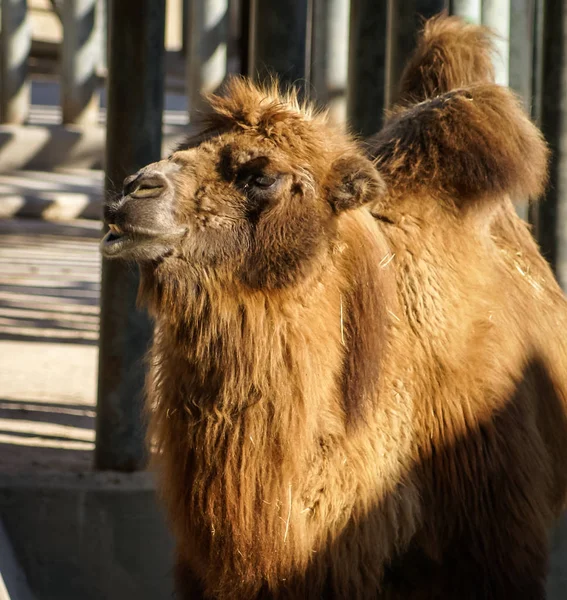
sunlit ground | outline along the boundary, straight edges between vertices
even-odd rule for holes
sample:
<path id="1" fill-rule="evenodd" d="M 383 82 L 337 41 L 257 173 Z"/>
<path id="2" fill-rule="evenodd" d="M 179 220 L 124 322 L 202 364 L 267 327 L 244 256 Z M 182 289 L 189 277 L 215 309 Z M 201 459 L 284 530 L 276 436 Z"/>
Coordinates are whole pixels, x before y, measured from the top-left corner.
<path id="1" fill-rule="evenodd" d="M 7 470 L 35 467 L 44 468 L 70 467 L 87 468 L 91 465 L 94 436 L 99 298 L 100 262 L 98 247 L 100 224 L 95 221 L 76 221 L 71 224 L 59 224 L 33 220 L 0 221 L 0 469 Z"/>

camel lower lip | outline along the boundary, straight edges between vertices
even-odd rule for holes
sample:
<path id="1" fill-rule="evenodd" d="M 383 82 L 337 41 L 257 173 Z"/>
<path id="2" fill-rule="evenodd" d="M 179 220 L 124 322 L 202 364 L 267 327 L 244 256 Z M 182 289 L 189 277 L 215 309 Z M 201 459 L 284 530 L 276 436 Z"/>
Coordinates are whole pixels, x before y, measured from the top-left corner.
<path id="1" fill-rule="evenodd" d="M 124 248 L 134 242 L 133 235 L 125 233 L 118 234 L 110 229 L 102 240 L 100 245 L 102 254 L 107 257 L 117 256 Z"/>
<path id="2" fill-rule="evenodd" d="M 139 247 L 144 249 L 161 247 L 162 248 L 174 239 L 182 235 L 186 231 L 183 229 L 165 232 L 146 229 L 127 229 L 126 231 L 113 227 L 106 234 L 103 238 L 100 244 L 100 249 L 103 256 L 107 258 L 117 258 L 125 254 L 132 256 L 132 251 L 135 251 Z"/>

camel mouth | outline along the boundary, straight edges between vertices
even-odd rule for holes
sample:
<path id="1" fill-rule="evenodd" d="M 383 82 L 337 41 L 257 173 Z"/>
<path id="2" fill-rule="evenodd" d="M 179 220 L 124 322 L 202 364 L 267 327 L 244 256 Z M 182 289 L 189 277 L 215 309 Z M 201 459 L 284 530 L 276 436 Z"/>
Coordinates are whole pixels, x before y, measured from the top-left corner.
<path id="1" fill-rule="evenodd" d="M 119 227 L 113 224 L 109 224 L 109 230 L 103 238 L 100 245 L 101 252 L 105 257 L 110 258 L 118 256 L 129 246 L 133 245 L 135 242 L 135 233 L 132 231 L 125 231 Z"/>
<path id="2" fill-rule="evenodd" d="M 100 245 L 103 256 L 110 258 L 117 257 L 127 250 L 135 246 L 152 241 L 152 240 L 162 237 L 161 233 L 149 230 L 129 227 L 124 228 L 112 223 L 108 224 L 109 230 L 103 238 Z"/>
<path id="3" fill-rule="evenodd" d="M 108 223 L 109 230 L 100 242 L 100 248 L 102 255 L 106 258 L 116 258 L 128 255 L 139 247 L 143 247 L 147 249 L 153 246 L 160 247 L 172 242 L 174 238 L 178 237 L 185 231 L 161 231 L 139 227 L 125 227 L 119 226 L 113 223 Z"/>

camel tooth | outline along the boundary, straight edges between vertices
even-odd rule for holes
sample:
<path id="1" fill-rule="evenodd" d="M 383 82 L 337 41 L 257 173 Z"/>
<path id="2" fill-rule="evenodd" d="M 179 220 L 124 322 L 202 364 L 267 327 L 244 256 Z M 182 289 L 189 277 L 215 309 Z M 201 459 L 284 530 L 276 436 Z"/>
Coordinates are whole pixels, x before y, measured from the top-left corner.
<path id="1" fill-rule="evenodd" d="M 124 234 L 123 233 L 122 229 L 118 226 L 114 224 L 109 224 L 108 226 L 111 232 L 118 235 Z"/>

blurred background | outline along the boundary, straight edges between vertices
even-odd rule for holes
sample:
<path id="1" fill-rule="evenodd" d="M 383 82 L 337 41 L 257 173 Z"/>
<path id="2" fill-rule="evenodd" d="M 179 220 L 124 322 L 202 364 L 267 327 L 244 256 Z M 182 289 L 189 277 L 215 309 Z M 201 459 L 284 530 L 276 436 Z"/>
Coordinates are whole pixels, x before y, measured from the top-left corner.
<path id="1" fill-rule="evenodd" d="M 216 92 L 230 74 L 242 74 L 260 80 L 271 74 L 300 88 L 302 95 L 329 109 L 331 119 L 363 137 L 378 131 L 423 20 L 444 11 L 493 28 L 497 36 L 494 62 L 498 83 L 512 87 L 547 138 L 553 153 L 548 190 L 543 202 L 530 205 L 519 202 L 517 211 L 531 226 L 564 291 L 567 287 L 567 1 L 555 0 L 0 0 L 0 600 L 171 599 L 171 541 L 155 496 L 153 478 L 147 471 L 142 417 L 144 356 L 151 338 L 151 325 L 146 315 L 135 308 L 137 269 L 117 263 L 102 263 L 98 251 L 104 195 L 119 190 L 124 177 L 167 154 L 192 129 L 191 116 L 202 107 L 202 92 Z M 567 599 L 567 521 L 551 532 L 553 551 L 548 590 L 550 600 Z"/>

